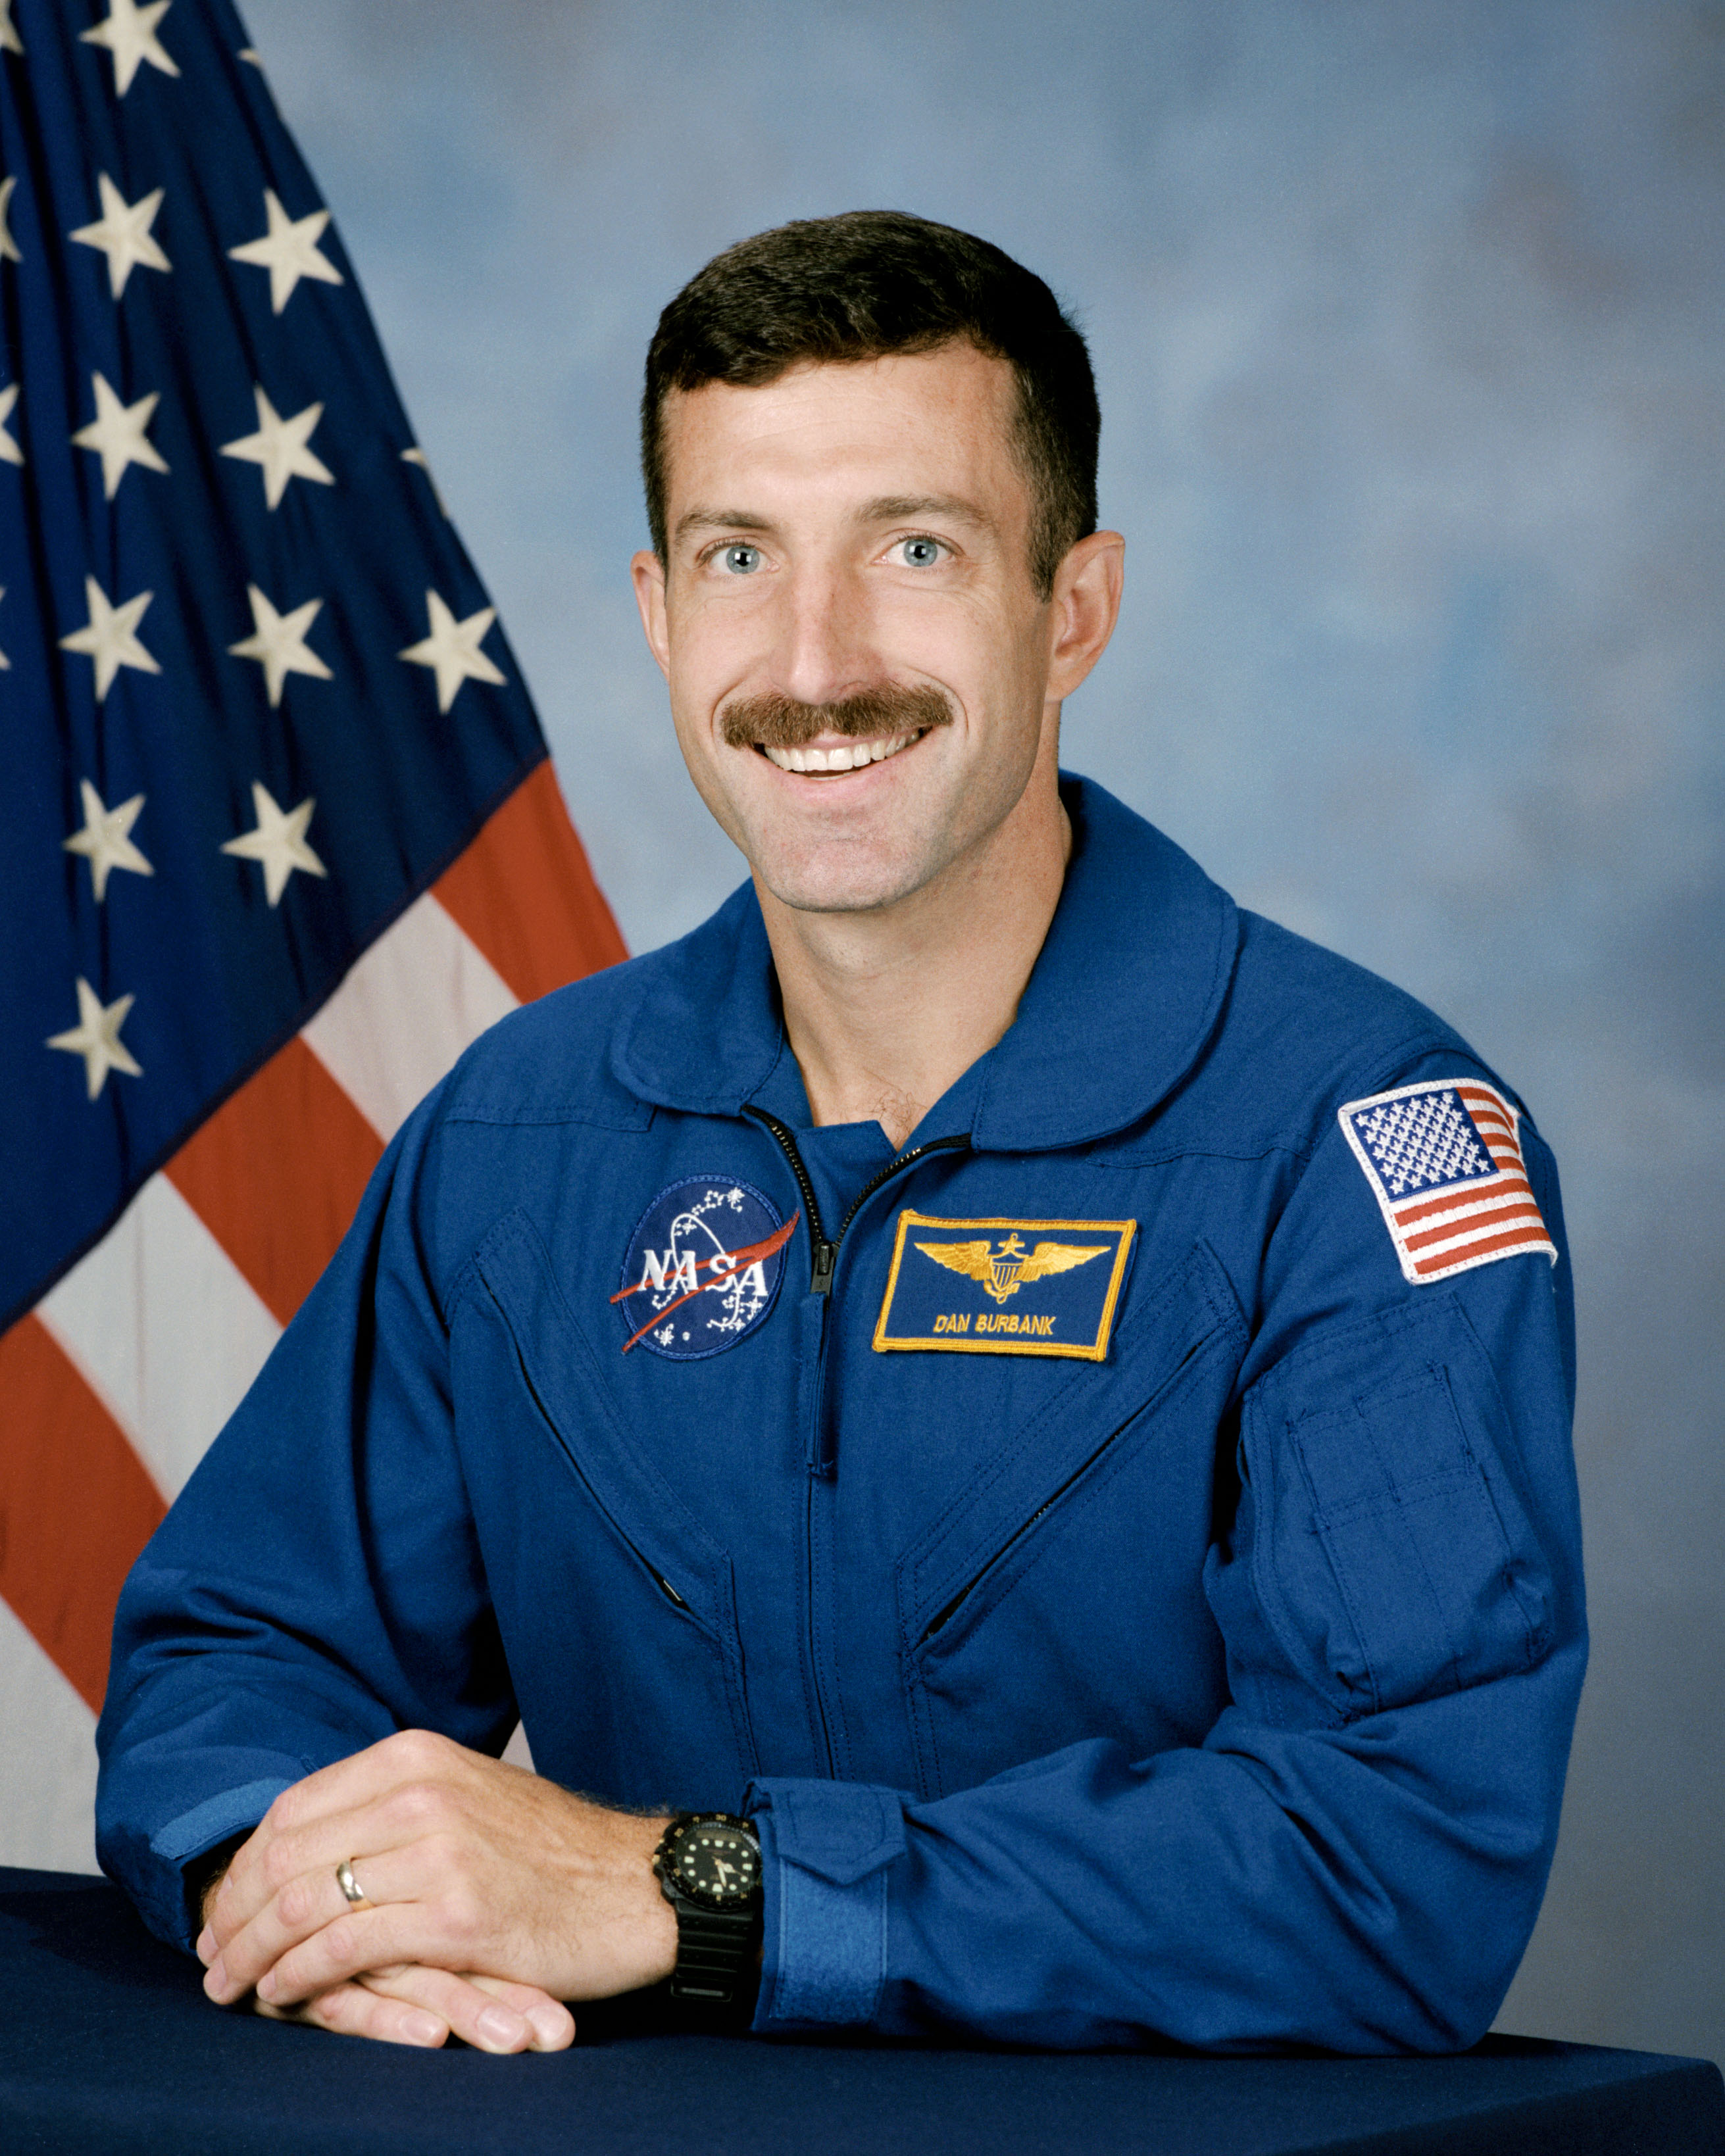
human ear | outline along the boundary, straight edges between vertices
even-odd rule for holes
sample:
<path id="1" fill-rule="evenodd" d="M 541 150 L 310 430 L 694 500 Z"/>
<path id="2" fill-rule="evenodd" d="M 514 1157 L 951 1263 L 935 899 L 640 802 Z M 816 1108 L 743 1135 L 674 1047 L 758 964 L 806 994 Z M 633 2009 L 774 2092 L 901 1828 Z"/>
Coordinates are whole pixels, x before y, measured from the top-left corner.
<path id="1" fill-rule="evenodd" d="M 1118 618 L 1123 587 L 1125 539 L 1119 532 L 1100 531 L 1075 542 L 1057 569 L 1049 610 L 1050 640 L 1048 700 L 1060 701 L 1079 687 L 1105 649 Z"/>
<path id="2" fill-rule="evenodd" d="M 646 641 L 662 673 L 669 679 L 669 643 L 666 598 L 666 578 L 664 567 L 655 552 L 646 549 L 633 555 L 631 564 L 631 579 Z"/>

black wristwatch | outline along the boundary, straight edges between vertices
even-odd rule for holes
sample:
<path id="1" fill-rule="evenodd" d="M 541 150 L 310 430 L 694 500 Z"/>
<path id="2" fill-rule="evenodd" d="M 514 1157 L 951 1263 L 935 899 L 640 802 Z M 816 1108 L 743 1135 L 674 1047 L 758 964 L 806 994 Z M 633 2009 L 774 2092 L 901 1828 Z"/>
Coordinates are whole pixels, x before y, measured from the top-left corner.
<path id="1" fill-rule="evenodd" d="M 749 1821 L 723 1813 L 676 1815 L 658 1844 L 651 1863 L 664 1896 L 677 1914 L 677 1961 L 667 1985 L 671 1998 L 735 2015 L 751 2008 L 758 1987 L 763 1891 L 759 1840 Z"/>

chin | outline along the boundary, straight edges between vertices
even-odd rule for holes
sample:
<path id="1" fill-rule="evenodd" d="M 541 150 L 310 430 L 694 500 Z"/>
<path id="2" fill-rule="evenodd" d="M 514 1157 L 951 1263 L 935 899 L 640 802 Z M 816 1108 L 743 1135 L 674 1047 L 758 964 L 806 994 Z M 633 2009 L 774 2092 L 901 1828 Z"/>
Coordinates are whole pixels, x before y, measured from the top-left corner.
<path id="1" fill-rule="evenodd" d="M 938 873 L 937 865 L 900 860 L 845 860 L 834 857 L 850 850 L 835 846 L 823 859 L 819 852 L 790 861 L 763 860 L 759 866 L 760 877 L 780 903 L 797 912 L 847 913 L 880 911 L 911 895 Z"/>

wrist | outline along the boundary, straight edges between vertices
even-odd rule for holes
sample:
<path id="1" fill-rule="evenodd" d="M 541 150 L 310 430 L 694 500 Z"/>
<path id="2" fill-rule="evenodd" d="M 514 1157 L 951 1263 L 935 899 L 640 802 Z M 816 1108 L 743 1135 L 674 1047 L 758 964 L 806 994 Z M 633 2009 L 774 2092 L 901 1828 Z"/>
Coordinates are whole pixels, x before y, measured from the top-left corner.
<path id="1" fill-rule="evenodd" d="M 671 1821 L 670 1815 L 604 1814 L 609 1830 L 603 1854 L 596 1851 L 598 1875 L 574 1880 L 574 1929 L 570 1939 L 579 1960 L 586 1963 L 596 1942 L 595 1918 L 605 1912 L 600 1928 L 607 1936 L 607 1970 L 583 1972 L 587 1996 L 607 1996 L 643 1989 L 661 1983 L 674 1969 L 677 1943 L 675 1915 L 663 1902 L 653 1867 L 654 1850 Z"/>
<path id="2" fill-rule="evenodd" d="M 642 1915 L 643 1943 L 648 1969 L 641 1979 L 643 1986 L 660 1984 L 672 1977 L 677 1962 L 678 1938 L 675 1911 L 664 1897 L 655 1866 L 656 1853 L 663 1835 L 672 1824 L 672 1815 L 662 1815 L 642 1823 L 647 1830 L 637 1852 L 644 1877 Z"/>
<path id="3" fill-rule="evenodd" d="M 250 1836 L 250 1829 L 220 1842 L 187 1864 L 183 1873 L 186 1891 L 186 1903 L 194 1922 L 194 1936 L 209 1925 L 214 1907 L 234 1856 Z"/>

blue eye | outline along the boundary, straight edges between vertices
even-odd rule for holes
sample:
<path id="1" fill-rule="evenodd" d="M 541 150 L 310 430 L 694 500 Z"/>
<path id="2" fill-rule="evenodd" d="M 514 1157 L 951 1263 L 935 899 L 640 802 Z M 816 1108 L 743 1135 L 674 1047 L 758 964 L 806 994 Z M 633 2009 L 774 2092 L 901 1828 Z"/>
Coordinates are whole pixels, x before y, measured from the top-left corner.
<path id="1" fill-rule="evenodd" d="M 899 550 L 904 565 L 917 567 L 934 566 L 939 560 L 944 550 L 939 542 L 930 538 L 917 537 L 899 542 Z"/>
<path id="2" fill-rule="evenodd" d="M 762 558 L 760 550 L 754 546 L 739 543 L 724 548 L 723 557 L 724 565 L 729 571 L 739 575 L 751 574 L 760 567 Z"/>

